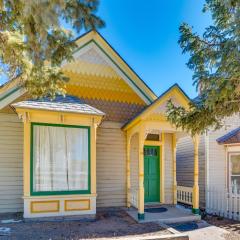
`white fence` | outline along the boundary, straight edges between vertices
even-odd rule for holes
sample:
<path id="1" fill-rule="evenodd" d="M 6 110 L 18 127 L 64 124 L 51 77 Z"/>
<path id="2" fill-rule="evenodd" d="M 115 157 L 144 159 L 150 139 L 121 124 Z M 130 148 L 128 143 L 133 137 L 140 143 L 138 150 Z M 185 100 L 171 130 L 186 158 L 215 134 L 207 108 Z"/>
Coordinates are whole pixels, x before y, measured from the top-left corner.
<path id="1" fill-rule="evenodd" d="M 192 205 L 192 193 L 193 191 L 191 187 L 179 186 L 177 186 L 177 201 L 181 203 Z"/>
<path id="2" fill-rule="evenodd" d="M 220 216 L 236 220 L 240 220 L 240 194 L 235 192 L 235 193 L 230 192 L 227 190 L 221 190 L 214 188 L 208 188 L 206 192 L 207 201 L 206 202 L 206 212 L 210 214 L 214 214 Z"/>

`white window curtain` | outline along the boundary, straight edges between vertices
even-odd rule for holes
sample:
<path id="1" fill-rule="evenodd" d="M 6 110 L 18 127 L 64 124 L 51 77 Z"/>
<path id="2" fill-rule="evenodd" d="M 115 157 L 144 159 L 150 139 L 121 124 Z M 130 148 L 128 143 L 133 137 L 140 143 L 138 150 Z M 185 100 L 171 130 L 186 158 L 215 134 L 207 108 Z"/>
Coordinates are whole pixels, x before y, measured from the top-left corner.
<path id="1" fill-rule="evenodd" d="M 65 191 L 84 190 L 88 190 L 88 157 L 89 152 L 88 139 L 88 128 L 81 128 L 50 126 L 34 125 L 33 128 L 33 188 L 34 192 L 51 191 Z"/>

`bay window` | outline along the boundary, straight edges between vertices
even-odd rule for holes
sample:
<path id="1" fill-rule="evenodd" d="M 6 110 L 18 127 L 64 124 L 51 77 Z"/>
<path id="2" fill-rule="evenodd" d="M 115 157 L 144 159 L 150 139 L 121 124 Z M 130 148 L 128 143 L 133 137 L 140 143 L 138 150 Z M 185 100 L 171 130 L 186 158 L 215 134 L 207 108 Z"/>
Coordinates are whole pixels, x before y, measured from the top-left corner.
<path id="1" fill-rule="evenodd" d="M 90 193 L 90 143 L 89 134 L 90 130 L 88 127 L 84 127 L 68 125 L 60 125 L 36 123 L 32 123 L 31 132 L 32 136 L 31 137 L 32 144 L 31 145 L 31 194 L 34 195 L 68 194 L 81 193 Z"/>

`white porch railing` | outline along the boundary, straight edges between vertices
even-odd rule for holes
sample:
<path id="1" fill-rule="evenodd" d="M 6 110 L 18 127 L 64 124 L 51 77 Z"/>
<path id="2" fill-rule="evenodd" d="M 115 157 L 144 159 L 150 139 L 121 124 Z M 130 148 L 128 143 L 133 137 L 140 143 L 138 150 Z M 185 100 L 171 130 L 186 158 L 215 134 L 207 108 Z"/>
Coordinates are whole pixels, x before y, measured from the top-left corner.
<path id="1" fill-rule="evenodd" d="M 214 214 L 219 216 L 228 218 L 236 220 L 240 220 L 240 194 L 235 192 L 235 193 L 230 192 L 227 190 L 221 190 L 214 188 L 210 188 L 206 190 L 207 197 L 206 208 L 206 212 L 210 214 Z"/>
<path id="2" fill-rule="evenodd" d="M 192 195 L 193 189 L 190 187 L 181 186 L 177 186 L 177 201 L 181 203 L 192 205 Z"/>
<path id="3" fill-rule="evenodd" d="M 130 190 L 130 194 L 131 198 L 130 197 L 131 204 L 133 207 L 138 208 L 138 189 L 137 188 L 133 188 Z"/>

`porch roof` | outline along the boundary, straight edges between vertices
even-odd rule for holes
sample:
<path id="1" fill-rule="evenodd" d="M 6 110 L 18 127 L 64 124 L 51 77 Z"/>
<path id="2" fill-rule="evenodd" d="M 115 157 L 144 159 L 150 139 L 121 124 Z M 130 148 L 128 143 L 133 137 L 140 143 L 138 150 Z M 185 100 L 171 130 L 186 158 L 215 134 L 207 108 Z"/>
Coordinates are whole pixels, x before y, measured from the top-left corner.
<path id="1" fill-rule="evenodd" d="M 143 111 L 138 114 L 132 119 L 125 124 L 121 129 L 126 130 L 130 128 L 134 125 L 141 121 L 141 120 L 154 113 L 156 114 L 156 113 L 164 116 L 166 112 L 166 104 L 168 100 L 177 100 L 175 103 L 184 107 L 187 108 L 189 103 L 191 100 L 178 84 L 176 83 L 159 96 L 159 97 L 144 109 Z M 162 106 L 161 110 L 158 109 Z"/>
<path id="2" fill-rule="evenodd" d="M 46 98 L 35 100 L 31 100 L 23 101 L 12 104 L 13 107 L 16 108 L 28 109 L 43 110 L 59 112 L 80 113 L 80 114 L 97 115 L 101 116 L 105 115 L 103 112 L 89 105 L 84 103 L 81 99 L 78 98 L 73 96 L 68 95 L 64 96 L 56 96 L 56 98 L 52 100 L 48 98 Z"/>
<path id="3" fill-rule="evenodd" d="M 233 144 L 240 143 L 240 127 L 237 128 L 229 132 L 216 140 L 218 143 L 224 145 L 229 144 Z"/>

